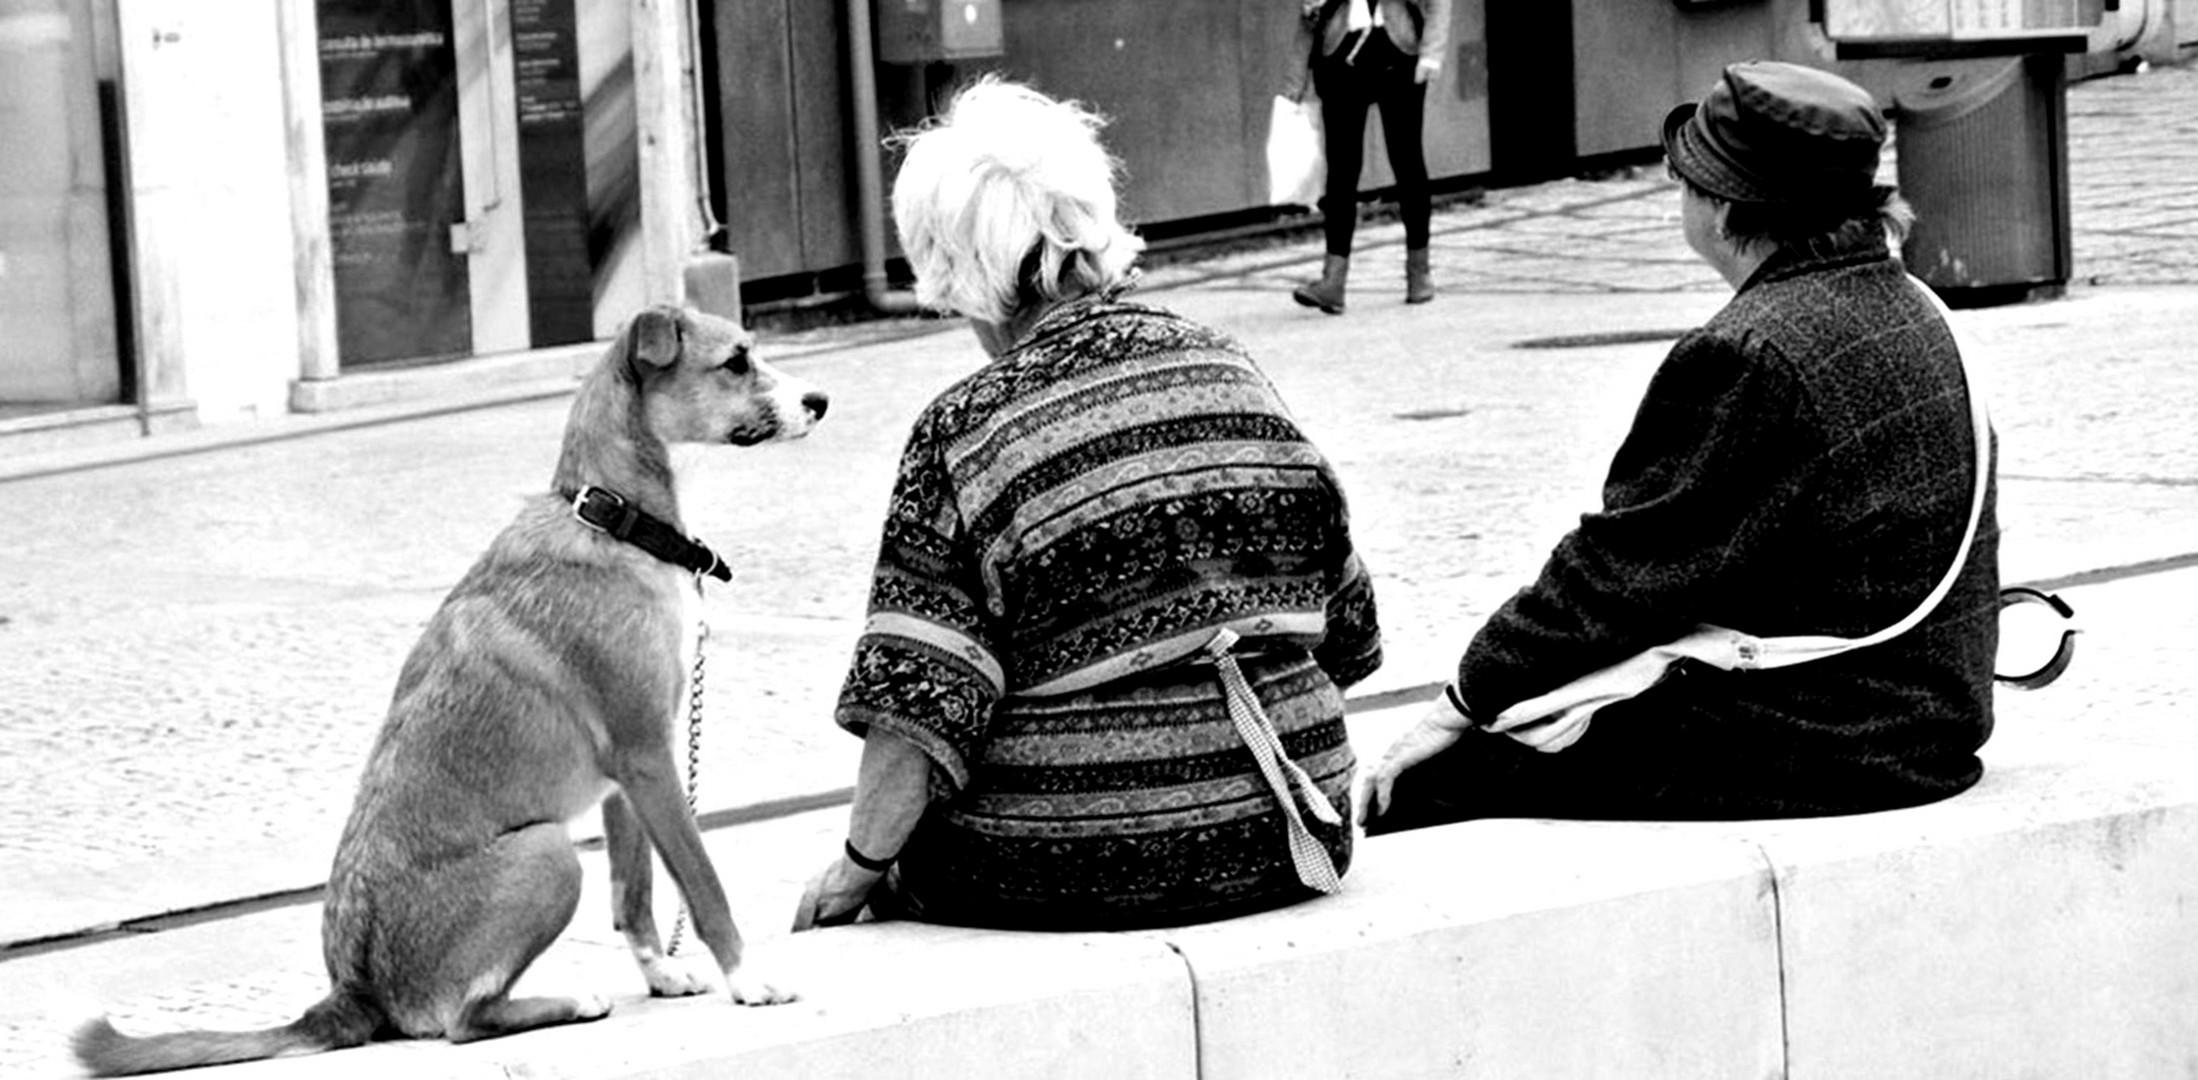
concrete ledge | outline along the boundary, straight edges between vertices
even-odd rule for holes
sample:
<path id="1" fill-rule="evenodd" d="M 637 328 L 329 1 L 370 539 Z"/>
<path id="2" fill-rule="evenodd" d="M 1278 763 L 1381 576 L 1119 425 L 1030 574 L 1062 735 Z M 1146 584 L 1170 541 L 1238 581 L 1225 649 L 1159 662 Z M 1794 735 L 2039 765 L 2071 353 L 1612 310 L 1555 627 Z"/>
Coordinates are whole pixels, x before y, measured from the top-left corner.
<path id="1" fill-rule="evenodd" d="M 900 924 L 860 926 L 773 941 L 770 962 L 804 993 L 800 1001 L 766 1008 L 742 1008 L 717 995 L 679 1000 L 619 999 L 612 1015 L 602 1020 L 458 1046 L 432 1041 L 376 1044 L 353 1050 L 197 1071 L 193 1075 L 328 1080 L 506 1080 L 510 1077 L 582 1077 L 599 1080 L 687 1077 L 1003 1077 L 1078 1080 L 1158 1080 L 1196 1075 L 1191 981 L 1181 960 L 1163 943 L 1129 936 L 1017 934 Z M 620 949 L 615 961 L 631 970 Z"/>
<path id="2" fill-rule="evenodd" d="M 1841 821 L 1766 824 L 1753 829 L 1779 877 L 1790 1076 L 1795 1078 L 1992 1076 L 2119 1077 L 2198 1076 L 2198 774 L 2164 754 L 2081 743 L 2032 731 L 2005 731 L 1995 742 L 1994 766 L 1975 790 L 1936 806 Z"/>
<path id="3" fill-rule="evenodd" d="M 1937 806 L 1848 818 L 1715 824 L 1478 822 L 1365 841 L 1342 895 L 1226 923 L 1121 935 L 1042 935 L 886 923 L 777 938 L 758 959 L 805 994 L 792 1006 L 740 1010 L 718 998 L 656 1003 L 628 995 L 608 1020 L 465 1046 L 412 1042 L 234 1068 L 269 1077 L 764 1076 L 1252 1078 L 1327 1077 L 2057 1077 L 2198 1075 L 2198 774 L 2174 755 L 2089 741 L 2074 724 L 2064 734 L 2010 728 L 1993 741 L 1986 782 Z M 638 987 L 623 950 L 606 942 L 585 959 L 598 970 L 578 980 L 530 971 L 531 986 Z"/>
<path id="4" fill-rule="evenodd" d="M 1633 1078 L 1761 1077 L 1778 1074 L 1781 1058 L 1778 939 L 1769 871 L 1752 846 L 1729 838 L 1662 834 L 1549 822 L 1487 821 L 1374 839 L 1363 843 L 1342 895 L 1237 921 L 1162 933 L 1192 968 L 1198 989 L 1201 1078 L 1545 1076 Z"/>

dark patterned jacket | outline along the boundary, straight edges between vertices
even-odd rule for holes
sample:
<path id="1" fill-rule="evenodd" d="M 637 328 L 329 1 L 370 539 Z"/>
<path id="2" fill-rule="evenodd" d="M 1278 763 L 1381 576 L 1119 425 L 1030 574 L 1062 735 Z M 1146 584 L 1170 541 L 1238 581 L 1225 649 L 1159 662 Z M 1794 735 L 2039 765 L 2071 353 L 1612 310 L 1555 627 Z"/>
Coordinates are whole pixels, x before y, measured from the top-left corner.
<path id="1" fill-rule="evenodd" d="M 873 582 L 869 614 L 837 707 L 837 723 L 858 735 L 880 727 L 919 745 L 935 763 L 936 800 L 896 868 L 907 907 L 931 920 L 1017 926 L 1099 926 L 1202 918 L 1300 896 L 1278 809 L 1229 719 L 1213 666 L 1191 659 L 1221 626 L 1244 636 L 1238 650 L 1289 751 L 1340 809 L 1353 771 L 1339 688 L 1370 674 L 1381 658 L 1370 580 L 1351 547 L 1344 496 L 1328 463 L 1298 428 L 1265 376 L 1232 340 L 1162 311 L 1094 296 L 1050 311 L 1013 350 L 941 394 L 917 419 L 899 467 Z M 1341 866 L 1349 857 L 1349 829 L 1318 831 Z"/>
<path id="2" fill-rule="evenodd" d="M 1764 636 L 1799 634 L 1867 635 L 1907 616 L 1949 568 L 1971 512 L 1976 452 L 1963 371 L 1948 327 L 1879 242 L 1829 258 L 1773 258 L 1712 319 L 1679 341 L 1656 372 L 1606 479 L 1602 506 L 1559 542 L 1535 581 L 1505 603 L 1474 637 L 1458 668 L 1464 702 L 1479 719 L 1706 623 Z M 1651 723 L 1653 713 L 1691 713 L 1667 748 L 1674 754 L 1717 754 L 1735 763 L 1734 785 L 1777 784 L 1771 795 L 1793 813 L 1857 810 L 1924 802 L 1969 787 L 1982 773 L 1975 752 L 1991 733 L 1991 671 L 1997 644 L 1997 532 L 1990 489 L 1976 538 L 1954 589 L 1921 624 L 1891 641 L 1788 669 L 1730 673 L 1697 666 L 1597 718 L 1596 724 Z"/>

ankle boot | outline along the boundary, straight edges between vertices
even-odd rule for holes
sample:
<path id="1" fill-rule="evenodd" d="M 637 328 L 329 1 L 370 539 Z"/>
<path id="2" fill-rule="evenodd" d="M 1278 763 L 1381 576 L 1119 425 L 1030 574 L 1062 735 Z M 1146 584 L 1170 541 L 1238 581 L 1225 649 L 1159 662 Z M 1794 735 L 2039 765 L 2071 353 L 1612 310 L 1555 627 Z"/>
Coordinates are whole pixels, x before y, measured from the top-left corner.
<path id="1" fill-rule="evenodd" d="M 1434 297 L 1429 258 L 1431 252 L 1426 248 L 1406 250 L 1406 273 L 1407 281 L 1406 304 L 1417 304 L 1431 301 Z"/>
<path id="2" fill-rule="evenodd" d="M 1299 305 L 1315 307 L 1328 314 L 1337 315 L 1345 311 L 1345 285 L 1349 263 L 1348 256 L 1327 255 L 1324 260 L 1322 274 L 1319 280 L 1300 285 L 1293 290 L 1293 297 Z"/>

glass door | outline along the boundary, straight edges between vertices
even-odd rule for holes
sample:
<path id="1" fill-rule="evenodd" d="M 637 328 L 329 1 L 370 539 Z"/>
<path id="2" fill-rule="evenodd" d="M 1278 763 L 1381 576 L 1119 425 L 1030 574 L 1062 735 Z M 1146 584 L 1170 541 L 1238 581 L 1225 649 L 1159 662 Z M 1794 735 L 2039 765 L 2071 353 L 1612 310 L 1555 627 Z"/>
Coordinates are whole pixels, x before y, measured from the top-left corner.
<path id="1" fill-rule="evenodd" d="M 638 292 L 638 177 L 630 15 L 624 3 L 581 5 L 574 0 L 317 0 L 340 365 L 346 368 L 504 352 L 594 340 L 616 325 Z"/>
<path id="2" fill-rule="evenodd" d="M 340 365 L 344 367 L 467 355 L 473 351 L 469 265 L 465 250 L 452 243 L 451 224 L 465 219 L 458 68 L 450 0 L 317 0 L 323 117 Z"/>

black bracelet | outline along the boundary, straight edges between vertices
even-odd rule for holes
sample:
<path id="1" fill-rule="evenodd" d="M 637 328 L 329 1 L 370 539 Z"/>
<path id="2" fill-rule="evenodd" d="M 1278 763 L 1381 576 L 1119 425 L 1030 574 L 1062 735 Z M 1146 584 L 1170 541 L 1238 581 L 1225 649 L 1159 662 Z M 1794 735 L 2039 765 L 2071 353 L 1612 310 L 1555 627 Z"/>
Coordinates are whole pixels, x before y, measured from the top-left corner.
<path id="1" fill-rule="evenodd" d="M 889 869 L 897 859 L 897 855 L 879 859 L 875 859 L 865 855 L 857 849 L 850 838 L 844 844 L 845 856 L 851 863 L 861 869 L 875 873 L 883 873 Z"/>

